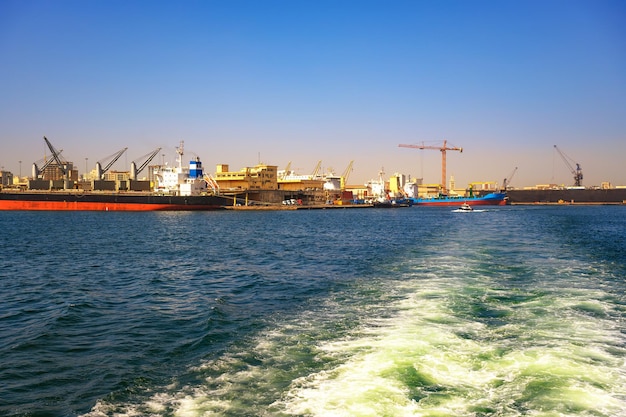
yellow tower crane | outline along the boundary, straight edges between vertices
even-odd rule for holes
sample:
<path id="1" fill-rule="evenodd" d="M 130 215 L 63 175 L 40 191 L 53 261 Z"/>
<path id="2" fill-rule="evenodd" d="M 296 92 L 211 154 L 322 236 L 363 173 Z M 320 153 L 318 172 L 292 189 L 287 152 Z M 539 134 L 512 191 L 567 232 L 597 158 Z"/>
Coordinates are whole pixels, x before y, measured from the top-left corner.
<path id="1" fill-rule="evenodd" d="M 450 150 L 454 151 L 458 151 L 462 152 L 464 148 L 456 147 L 447 147 L 447 140 L 443 140 L 443 146 L 432 146 L 409 144 L 398 144 L 399 147 L 419 149 L 427 149 L 440 150 L 442 157 L 442 176 L 441 183 L 443 194 L 447 194 L 446 179 L 446 151 Z"/>

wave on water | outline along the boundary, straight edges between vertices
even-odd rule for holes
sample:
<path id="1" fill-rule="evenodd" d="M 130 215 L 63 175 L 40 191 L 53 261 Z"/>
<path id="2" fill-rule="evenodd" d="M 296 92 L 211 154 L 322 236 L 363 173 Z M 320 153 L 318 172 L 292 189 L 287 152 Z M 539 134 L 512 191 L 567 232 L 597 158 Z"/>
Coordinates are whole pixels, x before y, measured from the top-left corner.
<path id="1" fill-rule="evenodd" d="M 350 295 L 338 293 L 319 306 L 310 306 L 291 318 L 281 317 L 264 331 L 232 347 L 220 357 L 190 368 L 186 374 L 143 400 L 121 405 L 102 401 L 87 415 L 95 417 L 108 415 L 243 416 L 507 416 L 613 416 L 626 414 L 626 376 L 623 325 L 619 320 L 625 307 L 599 285 L 580 284 L 580 277 L 601 280 L 611 271 L 598 271 L 587 265 L 548 256 L 541 260 L 527 260 L 524 265 L 501 265 L 496 273 L 492 256 L 477 250 L 464 253 L 462 249 L 448 248 L 456 256 L 444 255 L 409 259 L 388 269 L 396 277 L 369 277 Z"/>
<path id="2" fill-rule="evenodd" d="M 459 215 L 448 210 L 416 207 L 400 211 L 354 210 L 236 213 L 3 213 L 0 224 L 8 225 L 0 247 L 12 255 L 2 259 L 3 282 L 0 349 L 5 367 L 0 367 L 0 414 L 14 416 L 70 416 L 85 412 L 88 417 L 302 416 L 313 417 L 369 416 L 554 417 L 612 417 L 626 414 L 626 255 L 626 214 L 622 207 L 502 207 L 477 215 Z M 37 234 L 41 237 L 16 245 L 20 238 Z M 84 250 L 97 241 L 95 250 Z"/>

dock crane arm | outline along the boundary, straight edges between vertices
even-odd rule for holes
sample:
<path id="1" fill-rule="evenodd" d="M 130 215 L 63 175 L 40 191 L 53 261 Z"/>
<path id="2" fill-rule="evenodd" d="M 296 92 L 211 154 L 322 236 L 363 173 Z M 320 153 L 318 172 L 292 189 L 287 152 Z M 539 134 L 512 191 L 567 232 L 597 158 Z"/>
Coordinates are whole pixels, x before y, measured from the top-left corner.
<path id="1" fill-rule="evenodd" d="M 66 170 L 64 166 L 64 162 L 61 160 L 59 151 L 57 151 L 47 138 L 44 136 L 43 138 L 52 154 L 53 160 L 58 164 L 59 168 L 65 176 Z M 49 165 L 49 163 L 48 162 L 45 166 Z"/>
<path id="2" fill-rule="evenodd" d="M 345 188 L 349 176 L 352 171 L 352 169 L 354 161 L 352 159 L 341 177 L 340 181 L 341 183 L 341 188 L 342 190 Z"/>
<path id="3" fill-rule="evenodd" d="M 507 187 L 510 183 L 516 172 L 518 168 L 519 167 L 515 167 L 511 174 L 503 180 L 503 185 L 502 190 L 505 191 L 506 191 Z"/>
<path id="4" fill-rule="evenodd" d="M 44 163 L 41 168 L 38 168 L 38 171 L 41 172 L 45 170 L 52 162 L 56 162 L 54 158 L 47 159 L 46 157 L 35 162 L 36 167 L 39 163 L 43 162 Z M 61 158 L 63 150 L 62 149 L 58 151 L 59 160 Z"/>
<path id="5" fill-rule="evenodd" d="M 139 168 L 137 168 L 136 174 L 139 174 L 154 158 L 160 151 L 163 148 L 157 148 L 156 150 L 151 153 Z"/>
<path id="6" fill-rule="evenodd" d="M 290 174 L 291 164 L 293 162 L 289 161 L 287 165 L 282 174 L 281 179 L 283 179 L 289 175 Z"/>
<path id="7" fill-rule="evenodd" d="M 102 169 L 100 174 L 101 176 L 108 171 L 111 167 L 122 155 L 128 148 L 126 147 L 119 151 L 115 154 L 112 154 L 113 158 L 106 166 L 106 167 Z M 108 157 L 103 160 L 105 160 L 111 157 Z"/>
<path id="8" fill-rule="evenodd" d="M 575 162 L 574 162 L 576 166 L 575 170 L 567 159 L 571 159 L 564 154 L 555 144 L 554 148 L 558 153 L 574 177 L 574 186 L 582 186 L 582 181 L 583 177 L 582 170 L 580 164 Z"/>
<path id="9" fill-rule="evenodd" d="M 349 176 L 352 171 L 352 169 L 354 161 L 352 160 L 347 167 L 342 176 L 346 182 Z"/>
<path id="10" fill-rule="evenodd" d="M 321 168 L 321 164 L 322 162 L 323 161 L 319 160 L 311 175 L 311 179 L 315 179 L 318 175 Z"/>

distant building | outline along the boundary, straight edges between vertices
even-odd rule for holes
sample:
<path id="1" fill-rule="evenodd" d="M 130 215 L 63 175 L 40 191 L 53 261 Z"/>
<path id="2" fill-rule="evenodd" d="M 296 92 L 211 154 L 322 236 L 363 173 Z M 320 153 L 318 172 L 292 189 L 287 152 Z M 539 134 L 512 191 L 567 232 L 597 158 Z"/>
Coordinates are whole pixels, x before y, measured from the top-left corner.
<path id="1" fill-rule="evenodd" d="M 218 164 L 214 178 L 220 189 L 225 191 L 230 190 L 278 190 L 278 182 L 277 175 L 278 167 L 273 165 L 259 164 L 253 167 L 248 167 L 244 168 L 239 171 L 229 171 L 229 164 Z"/>
<path id="2" fill-rule="evenodd" d="M 128 181 L 130 178 L 130 172 L 128 171 L 107 171 L 104 175 L 104 180 L 107 181 Z"/>
<path id="3" fill-rule="evenodd" d="M 325 183 L 325 179 L 316 174 L 317 168 L 316 169 L 313 174 L 303 175 L 296 174 L 294 171 L 288 170 L 278 170 L 278 177 L 277 181 L 279 190 L 296 192 L 303 191 L 319 190 L 323 189 Z M 317 166 L 321 164 L 321 160 Z"/>
<path id="4" fill-rule="evenodd" d="M 489 182 L 473 182 L 469 183 L 469 185 L 472 189 L 472 190 L 476 192 L 485 191 L 492 192 L 497 191 L 498 185 L 496 182 L 492 181 L 487 181 Z"/>
<path id="5" fill-rule="evenodd" d="M 12 186 L 14 181 L 13 179 L 13 175 L 11 172 L 2 170 L 1 172 L 0 170 L 0 185 L 3 187 L 8 187 Z"/>
<path id="6" fill-rule="evenodd" d="M 44 180 L 49 180 L 54 181 L 67 179 L 71 181 L 78 181 L 78 170 L 74 168 L 73 163 L 71 162 L 66 162 L 61 166 L 55 163 L 52 163 L 45 167 L 39 174 L 40 178 Z"/>
<path id="7" fill-rule="evenodd" d="M 288 191 L 305 191 L 322 189 L 325 181 L 321 179 L 309 179 L 305 178 L 301 179 L 278 179 L 278 189 Z"/>

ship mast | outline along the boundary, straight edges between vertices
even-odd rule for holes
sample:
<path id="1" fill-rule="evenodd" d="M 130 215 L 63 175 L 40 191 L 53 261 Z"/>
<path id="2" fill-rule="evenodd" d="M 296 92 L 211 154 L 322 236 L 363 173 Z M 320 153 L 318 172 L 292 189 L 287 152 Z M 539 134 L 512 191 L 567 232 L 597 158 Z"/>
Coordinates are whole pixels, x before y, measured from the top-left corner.
<path id="1" fill-rule="evenodd" d="M 183 165 L 182 158 L 184 154 L 184 141 L 181 140 L 180 143 L 179 147 L 176 148 L 177 156 L 178 168 L 179 172 L 183 172 Z"/>

